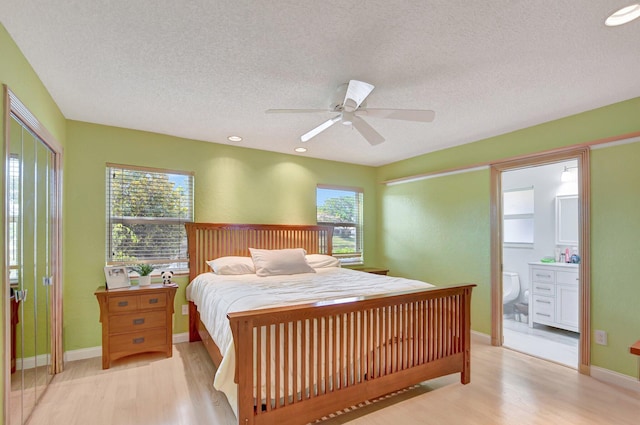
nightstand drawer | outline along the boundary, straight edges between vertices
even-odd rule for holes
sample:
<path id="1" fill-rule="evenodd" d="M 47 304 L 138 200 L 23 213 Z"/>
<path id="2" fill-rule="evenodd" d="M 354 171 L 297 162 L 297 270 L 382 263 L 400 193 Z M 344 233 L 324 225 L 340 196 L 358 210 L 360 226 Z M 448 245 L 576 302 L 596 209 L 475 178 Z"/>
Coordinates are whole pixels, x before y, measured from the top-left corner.
<path id="1" fill-rule="evenodd" d="M 151 348 L 161 346 L 167 344 L 167 333 L 165 328 L 148 331 L 136 332 L 120 335 L 112 336 L 110 341 L 111 345 L 111 352 L 115 354 L 120 353 L 135 353 L 148 351 Z"/>
<path id="2" fill-rule="evenodd" d="M 109 330 L 110 334 L 116 334 L 126 332 L 134 332 L 134 331 L 166 326 L 166 313 L 163 309 L 159 311 L 152 311 L 124 314 L 111 316 L 109 319 Z"/>
<path id="3" fill-rule="evenodd" d="M 167 301 L 166 294 L 155 294 L 151 295 L 148 294 L 144 295 L 139 295 L 139 306 L 141 309 L 152 308 L 165 308 Z"/>
<path id="4" fill-rule="evenodd" d="M 158 293 L 154 294 L 149 294 L 130 296 L 132 295 L 124 296 L 114 296 L 109 299 L 109 308 L 110 312 L 114 313 L 130 311 L 135 311 L 140 309 L 159 308 L 165 308 L 167 301 L 167 296 L 163 293 Z"/>
<path id="5" fill-rule="evenodd" d="M 119 312 L 134 311 L 138 309 L 137 302 L 138 296 L 114 296 L 110 297 L 108 301 L 109 305 L 109 312 Z"/>

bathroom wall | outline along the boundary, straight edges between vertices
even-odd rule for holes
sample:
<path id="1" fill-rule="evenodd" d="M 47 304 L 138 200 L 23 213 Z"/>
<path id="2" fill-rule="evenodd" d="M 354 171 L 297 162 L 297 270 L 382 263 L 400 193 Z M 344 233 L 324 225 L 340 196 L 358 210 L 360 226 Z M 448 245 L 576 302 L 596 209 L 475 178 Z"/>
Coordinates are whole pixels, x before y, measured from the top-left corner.
<path id="1" fill-rule="evenodd" d="M 518 301 L 525 301 L 525 291 L 529 286 L 528 262 L 537 261 L 546 256 L 554 256 L 556 246 L 555 231 L 555 196 L 560 195 L 568 195 L 577 194 L 577 181 L 561 182 L 561 175 L 565 166 L 576 167 L 576 160 L 504 172 L 502 176 L 502 189 L 506 190 L 530 187 L 534 187 L 534 246 L 520 247 L 503 246 L 503 270 L 519 273 L 521 290 Z M 576 169 L 572 169 L 573 175 L 577 176 Z"/>

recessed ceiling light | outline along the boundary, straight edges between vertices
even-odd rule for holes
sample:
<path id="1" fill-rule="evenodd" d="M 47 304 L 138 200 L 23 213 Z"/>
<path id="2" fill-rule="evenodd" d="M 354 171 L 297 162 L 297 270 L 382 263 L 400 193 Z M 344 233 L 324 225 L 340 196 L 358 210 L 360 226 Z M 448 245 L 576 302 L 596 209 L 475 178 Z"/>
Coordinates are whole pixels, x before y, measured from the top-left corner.
<path id="1" fill-rule="evenodd" d="M 228 140 L 234 142 L 238 142 L 242 141 L 242 137 L 238 136 L 230 136 L 229 135 Z"/>
<path id="2" fill-rule="evenodd" d="M 620 9 L 615 12 L 606 19 L 605 25 L 610 26 L 617 26 L 625 24 L 632 21 L 640 16 L 640 3 L 636 3 Z"/>
<path id="3" fill-rule="evenodd" d="M 307 151 L 307 148 L 302 147 L 298 147 L 294 149 L 296 151 L 294 152 L 303 153 Z"/>

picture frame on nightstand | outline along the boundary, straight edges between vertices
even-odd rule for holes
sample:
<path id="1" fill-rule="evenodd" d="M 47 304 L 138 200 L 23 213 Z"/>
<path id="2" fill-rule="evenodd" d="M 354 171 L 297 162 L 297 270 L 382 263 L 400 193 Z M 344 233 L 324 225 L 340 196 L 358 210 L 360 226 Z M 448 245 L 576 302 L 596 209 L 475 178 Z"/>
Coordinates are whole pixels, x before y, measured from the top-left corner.
<path id="1" fill-rule="evenodd" d="M 104 269 L 106 281 L 106 286 L 108 290 L 112 289 L 125 288 L 130 286 L 130 282 L 129 275 L 127 267 L 121 266 L 105 266 Z"/>

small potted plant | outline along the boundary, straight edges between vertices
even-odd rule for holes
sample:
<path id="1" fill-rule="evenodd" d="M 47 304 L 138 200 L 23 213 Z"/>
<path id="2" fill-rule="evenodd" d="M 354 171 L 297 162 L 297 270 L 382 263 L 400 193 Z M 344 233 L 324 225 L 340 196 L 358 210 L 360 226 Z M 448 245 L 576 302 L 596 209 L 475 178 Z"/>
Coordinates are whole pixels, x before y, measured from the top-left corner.
<path id="1" fill-rule="evenodd" d="M 146 286 L 150 285 L 151 281 L 151 277 L 150 275 L 154 269 L 154 266 L 150 264 L 138 264 L 130 268 L 134 271 L 139 274 L 139 286 Z"/>

